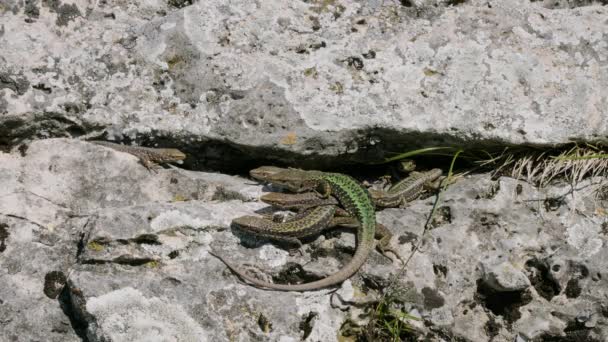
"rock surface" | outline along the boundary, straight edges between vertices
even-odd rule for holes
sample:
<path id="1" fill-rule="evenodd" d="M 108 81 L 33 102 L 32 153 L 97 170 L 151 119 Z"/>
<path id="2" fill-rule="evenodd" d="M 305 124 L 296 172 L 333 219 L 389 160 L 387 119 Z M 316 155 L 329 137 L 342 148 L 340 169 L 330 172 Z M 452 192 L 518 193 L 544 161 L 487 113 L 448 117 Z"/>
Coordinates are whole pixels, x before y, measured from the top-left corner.
<path id="1" fill-rule="evenodd" d="M 26 148 L 0 154 L 0 263 L 0 305 L 0 340 L 13 341 L 129 341 L 156 337 L 161 340 L 206 341 L 331 341 L 337 339 L 345 322 L 361 321 L 357 307 L 346 304 L 336 305 L 330 290 L 301 293 L 281 293 L 259 290 L 242 283 L 208 252 L 211 248 L 258 273 L 272 275 L 274 282 L 315 279 L 333 272 L 351 256 L 356 242 L 349 230 L 325 233 L 305 245 L 302 255 L 290 255 L 284 247 L 243 235 L 229 227 L 233 217 L 265 212 L 265 205 L 256 200 L 266 188 L 244 178 L 170 168 L 151 174 L 133 156 L 102 147 L 68 139 L 49 139 L 32 143 Z M 572 191 L 568 185 L 557 185 L 541 190 L 510 178 L 491 179 L 484 174 L 462 178 L 443 192 L 427 233 L 422 234 L 435 197 L 416 200 L 404 209 L 384 209 L 377 218 L 395 234 L 391 242 L 405 258 L 420 244 L 403 274 L 400 265 L 374 252 L 363 268 L 337 291 L 346 301 L 356 300 L 362 292 L 374 297 L 394 276 L 404 290 L 402 309 L 422 318 L 421 337 L 433 341 L 466 340 L 470 341 L 557 340 L 602 341 L 608 339 L 608 294 L 606 216 L 606 201 L 593 196 L 589 186 L 599 180 L 587 180 Z"/>
<path id="2" fill-rule="evenodd" d="M 173 1 L 117 2 L 4 1 L 0 6 L 0 115 L 0 144 L 12 144 L 25 138 L 106 133 L 106 137 L 116 139 L 142 139 L 152 146 L 155 139 L 167 139 L 191 153 L 206 157 L 206 162 L 222 165 L 263 157 L 288 162 L 327 164 L 329 157 L 334 164 L 376 158 L 384 152 L 429 145 L 472 145 L 480 141 L 548 145 L 585 140 L 600 140 L 608 134 L 607 101 L 608 24 L 608 7 L 593 1 L 476 0 L 472 1 L 262 1 Z"/>
<path id="3" fill-rule="evenodd" d="M 368 319 L 369 309 L 354 304 L 377 297 L 390 283 L 400 290 L 391 308 L 422 318 L 411 322 L 421 341 L 608 341 L 608 228 L 605 178 L 588 179 L 573 186 L 559 183 L 540 189 L 521 181 L 478 174 L 459 179 L 441 193 L 436 212 L 424 230 L 435 196 L 416 200 L 406 208 L 381 210 L 376 217 L 395 234 L 391 242 L 409 263 L 405 269 L 374 252 L 359 272 L 339 287 L 340 301 L 329 289 L 305 293 L 264 292 L 241 282 L 208 252 L 212 249 L 260 276 L 275 282 L 313 281 L 338 270 L 353 254 L 356 240 L 350 230 L 332 230 L 306 242 L 301 254 L 290 255 L 284 246 L 242 234 L 229 226 L 232 218 L 269 212 L 258 199 L 268 188 L 246 178 L 199 170 L 245 170 L 271 160 L 292 166 L 334 168 L 357 161 L 372 162 L 392 152 L 431 146 L 471 146 L 490 149 L 497 144 L 553 145 L 572 141 L 599 142 L 608 135 L 608 7 L 591 0 L 551 0 L 257 1 L 32 1 L 0 0 L 0 341 L 327 341 L 355 339 Z M 186 170 L 173 167 L 154 173 L 141 166 L 134 156 L 72 138 L 104 138 L 149 146 L 176 147 L 187 153 Z"/>

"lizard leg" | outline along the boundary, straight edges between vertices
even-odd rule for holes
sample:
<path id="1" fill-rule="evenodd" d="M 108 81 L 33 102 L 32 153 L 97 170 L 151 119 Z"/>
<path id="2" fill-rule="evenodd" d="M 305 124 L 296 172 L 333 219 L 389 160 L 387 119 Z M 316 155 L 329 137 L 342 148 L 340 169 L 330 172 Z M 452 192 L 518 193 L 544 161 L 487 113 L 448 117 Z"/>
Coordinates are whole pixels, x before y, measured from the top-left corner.
<path id="1" fill-rule="evenodd" d="M 386 175 L 378 177 L 378 181 L 374 182 L 375 183 L 370 183 L 366 180 L 362 182 L 362 185 L 367 188 L 371 188 L 367 190 L 376 190 L 372 187 L 376 186 L 384 191 L 388 189 L 392 184 L 391 180 L 392 176 L 389 175 Z"/>
<path id="2" fill-rule="evenodd" d="M 402 197 L 404 196 L 400 197 L 398 202 L 394 203 L 394 207 L 402 208 L 402 209 L 407 207 L 409 205 L 409 201 L 404 197 Z"/>
<path id="3" fill-rule="evenodd" d="M 333 215 L 341 217 L 344 216 L 350 216 L 352 215 L 345 210 L 341 208 L 337 208 L 335 214 Z"/>
<path id="4" fill-rule="evenodd" d="M 377 222 L 375 236 L 379 240 L 376 246 L 380 253 L 386 257 L 394 261 L 392 258 L 388 257 L 387 252 L 390 252 L 395 255 L 396 258 L 403 263 L 405 263 L 403 259 L 397 251 L 390 245 L 390 241 L 392 234 L 388 228 L 381 224 Z"/>
<path id="5" fill-rule="evenodd" d="M 294 215 L 288 217 L 285 221 L 286 222 L 288 222 L 302 219 L 308 215 L 309 215 L 313 208 L 307 208 L 305 209 L 301 209 Z"/>
<path id="6" fill-rule="evenodd" d="M 317 181 L 312 185 L 310 185 L 303 188 L 303 190 L 311 190 L 311 189 L 319 195 L 319 197 L 325 199 L 330 197 L 331 195 L 331 187 L 329 183 L 324 181 Z"/>
<path id="7" fill-rule="evenodd" d="M 429 181 L 424 184 L 425 189 L 434 190 L 438 190 L 440 187 L 442 182 L 446 177 L 439 177 L 439 178 L 432 181 Z"/>
<path id="8" fill-rule="evenodd" d="M 148 169 L 150 171 L 154 173 L 158 173 L 157 169 L 161 168 L 160 167 L 159 165 L 153 162 L 153 161 L 146 157 L 141 157 L 140 160 L 142 165 Z"/>
<path id="9" fill-rule="evenodd" d="M 380 183 L 380 188 L 384 190 L 391 187 L 392 184 L 390 175 L 386 175 L 379 177 Z"/>
<path id="10" fill-rule="evenodd" d="M 378 222 L 376 225 L 375 238 L 379 240 L 376 247 L 381 254 L 386 257 L 392 261 L 395 261 L 388 256 L 387 252 L 391 252 L 393 254 L 402 262 L 403 260 L 397 251 L 390 245 L 390 241 L 392 234 L 388 228 Z M 341 226 L 352 228 L 357 228 L 359 225 L 359 221 L 352 217 L 334 217 L 329 223 L 328 227 Z"/>

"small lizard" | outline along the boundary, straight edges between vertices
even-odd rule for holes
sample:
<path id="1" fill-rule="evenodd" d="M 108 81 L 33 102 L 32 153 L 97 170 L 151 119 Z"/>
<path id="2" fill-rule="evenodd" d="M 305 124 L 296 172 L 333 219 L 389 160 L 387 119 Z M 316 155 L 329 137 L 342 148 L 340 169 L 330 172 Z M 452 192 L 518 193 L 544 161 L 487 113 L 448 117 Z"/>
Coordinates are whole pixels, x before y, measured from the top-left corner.
<path id="1" fill-rule="evenodd" d="M 145 166 L 149 171 L 159 167 L 157 163 L 163 163 L 178 162 L 184 160 L 187 156 L 182 152 L 173 148 L 153 148 L 137 146 L 124 145 L 103 141 L 88 141 L 88 142 L 113 149 L 122 152 L 128 153 L 138 157 L 143 166 Z"/>
<path id="2" fill-rule="evenodd" d="M 414 200 L 426 188 L 437 188 L 440 182 L 442 173 L 441 169 L 436 168 L 423 172 L 411 172 L 409 177 L 403 179 L 392 186 L 387 190 L 382 190 L 368 189 L 369 192 L 376 206 L 384 208 L 389 207 L 396 207 L 403 206 L 408 202 Z"/>
<path id="3" fill-rule="evenodd" d="M 324 199 L 333 194 L 347 212 L 357 220 L 357 240 L 358 244 L 354 255 L 350 262 L 340 270 L 332 275 L 323 279 L 309 283 L 289 285 L 272 283 L 260 280 L 250 276 L 228 262 L 222 257 L 213 252 L 209 252 L 218 258 L 243 279 L 258 287 L 284 291 L 307 291 L 320 289 L 341 283 L 352 276 L 363 265 L 374 246 L 374 237 L 376 233 L 376 223 L 374 206 L 368 192 L 354 179 L 347 175 L 317 171 L 309 171 L 297 169 L 282 169 L 278 168 L 270 169 L 267 166 L 264 170 L 254 169 L 251 174 L 259 175 L 263 171 L 267 180 L 295 192 L 303 192 L 316 189 Z"/>
<path id="4" fill-rule="evenodd" d="M 276 222 L 257 216 L 244 216 L 233 219 L 232 224 L 239 229 L 256 235 L 268 238 L 273 240 L 287 242 L 301 247 L 300 239 L 319 233 L 330 225 L 336 211 L 337 207 L 333 205 L 322 205 L 306 210 L 285 222 Z"/>
<path id="5" fill-rule="evenodd" d="M 279 223 L 257 216 L 243 216 L 235 219 L 231 222 L 238 228 L 247 232 L 279 241 L 284 241 L 301 246 L 300 239 L 318 234 L 323 230 L 339 226 L 354 228 L 359 227 L 359 222 L 347 212 L 341 208 L 337 207 L 338 201 L 333 197 L 321 198 L 311 192 L 297 194 L 271 193 L 263 195 L 260 200 L 277 208 L 288 210 L 297 210 L 301 211 L 294 217 L 289 219 L 285 222 Z M 376 227 L 375 238 L 380 240 L 375 247 L 386 257 L 386 252 L 390 251 L 402 260 L 400 256 L 390 245 L 392 234 L 384 225 L 377 223 Z"/>

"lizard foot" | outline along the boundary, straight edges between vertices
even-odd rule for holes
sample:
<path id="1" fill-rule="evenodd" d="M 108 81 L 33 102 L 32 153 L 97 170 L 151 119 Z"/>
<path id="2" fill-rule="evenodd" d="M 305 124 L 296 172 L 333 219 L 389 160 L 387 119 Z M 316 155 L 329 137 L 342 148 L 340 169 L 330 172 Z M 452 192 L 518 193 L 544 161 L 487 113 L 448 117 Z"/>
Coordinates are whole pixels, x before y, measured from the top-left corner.
<path id="1" fill-rule="evenodd" d="M 142 158 L 140 162 L 149 172 L 156 174 L 158 174 L 159 171 L 158 170 L 163 168 L 161 166 L 146 158 Z"/>
<path id="2" fill-rule="evenodd" d="M 378 251 L 385 257 L 394 262 L 395 262 L 397 258 L 402 264 L 406 264 L 405 263 L 403 259 L 397 251 L 393 247 L 389 246 L 382 246 L 380 243 L 377 247 Z M 387 252 L 389 252 L 394 255 L 396 259 L 390 257 Z"/>
<path id="3" fill-rule="evenodd" d="M 289 256 L 296 256 L 294 255 L 299 254 L 300 257 L 303 257 L 304 255 L 304 254 L 301 248 L 299 247 L 295 248 L 292 248 L 288 250 Z"/>

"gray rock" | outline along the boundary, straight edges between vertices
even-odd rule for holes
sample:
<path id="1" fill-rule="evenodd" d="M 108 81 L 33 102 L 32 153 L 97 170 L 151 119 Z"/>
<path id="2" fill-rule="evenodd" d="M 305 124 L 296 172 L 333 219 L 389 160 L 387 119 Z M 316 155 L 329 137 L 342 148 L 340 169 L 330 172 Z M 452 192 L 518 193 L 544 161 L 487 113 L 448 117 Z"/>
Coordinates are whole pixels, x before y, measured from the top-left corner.
<path id="1" fill-rule="evenodd" d="M 8 286 L 0 287 L 0 338 L 10 340 L 17 336 L 26 340 L 74 341 L 85 336 L 89 341 L 146 339 L 153 332 L 162 339 L 226 341 L 231 340 L 334 340 L 346 320 L 363 325 L 365 312 L 347 303 L 331 306 L 331 290 L 300 293 L 261 291 L 239 281 L 222 263 L 208 253 L 212 249 L 259 276 L 276 282 L 308 281 L 334 272 L 351 257 L 355 241 L 349 230 L 318 236 L 305 245 L 302 255 L 290 255 L 284 247 L 231 229 L 230 222 L 234 217 L 268 212 L 265 205 L 257 201 L 265 187 L 239 177 L 169 168 L 152 174 L 130 155 L 69 139 L 49 139 L 32 143 L 22 152 L 0 153 L 0 265 L 0 281 Z M 392 243 L 406 259 L 419 246 L 403 273 L 400 265 L 374 252 L 359 272 L 341 286 L 340 295 L 354 302 L 365 292 L 376 297 L 394 278 L 400 291 L 390 308 L 414 314 L 424 320 L 411 324 L 428 337 L 437 341 L 453 339 L 490 340 L 540 339 L 547 337 L 605 339 L 608 334 L 606 315 L 608 278 L 603 274 L 608 257 L 601 210 L 594 209 L 605 200 L 582 200 L 596 180 L 588 179 L 556 205 L 544 205 L 537 200 L 560 192 L 561 185 L 538 189 L 523 182 L 504 177 L 495 182 L 487 174 L 465 177 L 447 188 L 425 234 L 424 225 L 433 205 L 433 198 L 419 199 L 402 209 L 388 209 L 378 212 L 378 220 L 395 233 Z"/>
<path id="2" fill-rule="evenodd" d="M 513 340 L 518 333 L 530 339 L 542 336 L 589 337 L 606 335 L 606 322 L 600 312 L 606 303 L 601 297 L 606 293 L 605 276 L 590 276 L 599 271 L 605 250 L 605 235 L 597 234 L 592 237 L 604 241 L 600 249 L 589 249 L 575 239 L 569 241 L 564 238 L 570 228 L 561 222 L 577 222 L 592 231 L 597 228 L 595 219 L 602 219 L 592 214 L 597 203 L 582 201 L 563 201 L 557 210 L 536 200 L 556 191 L 552 186 L 542 190 L 506 177 L 494 182 L 484 176 L 475 176 L 462 180 L 451 186 L 443 195 L 436 214 L 444 217 L 431 220 L 431 229 L 422 242 L 421 249 L 410 262 L 405 277 L 413 282 L 418 292 L 430 287 L 445 300 L 444 306 L 452 312 L 454 323 L 450 329 L 451 336 L 479 340 Z M 414 201 L 407 209 L 388 209 L 379 213 L 379 220 L 399 235 L 396 239 L 403 242 L 400 252 L 407 254 L 419 239 L 426 218 L 421 213 L 429 212 L 432 201 Z M 585 317 L 598 317 L 603 323 L 591 323 L 595 328 L 578 328 L 568 332 L 563 331 L 566 326 L 581 326 L 577 319 L 581 314 Z M 421 314 L 436 324 L 447 321 L 438 319 L 436 308 L 431 313 L 422 299 L 417 305 L 427 308 Z M 585 211 L 587 219 L 577 216 Z M 577 211 L 567 210 L 576 204 Z M 574 192 L 573 198 L 584 195 Z M 553 267 L 557 262 L 565 266 Z M 592 253 L 593 257 L 588 257 L 586 253 Z"/>
<path id="3" fill-rule="evenodd" d="M 520 309 L 521 317 L 516 323 L 515 329 L 519 332 L 519 334 L 529 340 L 540 337 L 544 333 L 549 333 L 554 336 L 565 336 L 562 331 L 566 328 L 566 323 L 558 318 L 554 317 L 543 305 L 547 305 L 544 303 L 540 303 L 532 303 Z"/>
<path id="4" fill-rule="evenodd" d="M 165 137 L 204 156 L 206 165 L 230 165 L 259 157 L 327 165 L 380 157 L 385 150 L 396 151 L 438 141 L 447 145 L 468 145 L 483 141 L 551 145 L 573 141 L 596 140 L 607 135 L 605 93 L 608 83 L 602 71 L 607 55 L 605 19 L 608 9 L 590 1 L 560 1 L 572 9 L 561 10 L 555 1 L 532 2 L 527 0 L 458 2 L 443 0 L 396 2 L 375 1 L 297 2 L 264 1 L 253 7 L 250 1 L 240 0 L 227 3 L 216 1 L 188 1 L 148 2 L 135 6 L 119 4 L 88 7 L 83 4 L 16 3 L 1 8 L 2 30 L 0 58 L 0 127 L 1 145 L 36 137 L 90 134 L 103 130 L 115 138 Z"/>
<path id="5" fill-rule="evenodd" d="M 5 258 L 1 263 L 4 283 L 15 285 L 2 290 L 0 296 L 9 310 L 4 312 L 3 331 L 7 339 L 22 333 L 23 324 L 10 324 L 26 320 L 25 315 L 42 318 L 32 323 L 30 339 L 42 338 L 48 325 L 48 336 L 54 340 L 78 339 L 76 333 L 91 340 L 131 340 L 137 336 L 144 338 L 152 330 L 161 338 L 187 340 L 228 340 L 233 337 L 278 340 L 300 338 L 304 333 L 299 330 L 310 324 L 305 334 L 315 340 L 327 340 L 334 336 L 344 319 L 344 312 L 327 306 L 328 292 L 297 295 L 260 291 L 241 283 L 227 271 L 225 265 L 206 253 L 211 247 L 237 260 L 258 263 L 258 272 L 280 267 L 289 259 L 303 261 L 285 251 L 230 230 L 231 218 L 260 211 L 266 205 L 250 201 L 261 194 L 262 187 L 250 181 L 224 175 L 169 169 L 152 174 L 129 155 L 82 142 L 63 139 L 49 139 L 30 144 L 24 156 L 17 154 L 2 154 L 4 189 L 1 216 L 7 225 Z M 337 269 L 338 263 L 330 258 L 306 266 L 304 271 L 322 276 Z M 32 304 L 53 293 L 62 293 L 61 300 L 65 313 L 58 309 L 57 294 L 48 299 L 50 308 Z M 56 254 L 41 254 L 39 259 L 32 256 L 40 253 L 40 243 L 48 244 Z M 31 291 L 22 293 L 12 291 L 16 285 L 33 287 Z M 354 239 L 350 236 L 339 244 L 352 250 Z M 49 279 L 33 277 L 43 269 Z M 332 250 L 335 244 L 321 245 L 323 249 Z M 380 260 L 385 266 L 387 261 L 379 256 L 371 260 Z M 12 222 L 17 219 L 25 223 L 23 227 Z M 24 268 L 25 259 L 31 266 Z M 32 308 L 21 312 L 22 307 Z"/>
<path id="6" fill-rule="evenodd" d="M 172 304 L 170 300 L 156 297 L 150 298 L 143 297 L 142 293 L 130 287 L 126 287 L 110 292 L 98 297 L 89 298 L 86 305 L 87 311 L 96 318 L 97 332 L 104 332 L 100 334 L 92 334 L 88 337 L 94 340 L 131 341 L 138 340 L 168 340 L 175 339 L 181 341 L 208 341 L 208 336 L 204 329 L 178 305 Z"/>
<path id="7" fill-rule="evenodd" d="M 510 262 L 503 262 L 497 265 L 484 266 L 484 283 L 492 289 L 499 292 L 520 291 L 527 289 L 531 285 L 529 279 L 522 271 L 517 269 Z"/>
<path id="8" fill-rule="evenodd" d="M 290 255 L 283 247 L 230 229 L 231 218 L 268 211 L 256 200 L 267 188 L 238 176 L 168 168 L 152 174 L 130 155 L 71 139 L 30 140 L 53 137 L 97 137 L 164 146 L 176 146 L 188 153 L 187 168 L 197 170 L 219 167 L 242 170 L 263 160 L 279 160 L 292 166 L 335 166 L 358 160 L 370 161 L 391 152 L 431 145 L 469 146 L 488 141 L 539 146 L 601 139 L 608 134 L 605 66 L 608 56 L 608 7 L 589 1 L 472 0 L 360 1 L 185 1 L 110 2 L 6 1 L 0 4 L 0 187 L 0 341 L 128 341 L 138 339 L 233 341 L 333 341 L 346 321 L 364 326 L 369 308 L 330 305 L 330 290 L 301 293 L 278 293 L 259 290 L 241 282 L 209 253 L 212 248 L 261 277 L 278 282 L 307 281 L 330 274 L 350 259 L 356 241 L 350 231 L 337 231 L 310 239 L 301 255 Z M 394 278 L 401 290 L 390 307 L 422 318 L 412 324 L 429 340 L 505 341 L 554 339 L 608 341 L 608 297 L 606 200 L 593 192 L 604 179 L 587 179 L 574 188 L 569 184 L 552 184 L 543 190 L 505 176 L 497 180 L 481 173 L 458 180 L 446 190 L 428 227 L 424 228 L 434 198 L 416 200 L 407 208 L 382 210 L 376 217 L 395 233 L 392 243 L 403 257 L 413 256 L 405 269 L 374 252 L 361 270 L 338 289 L 348 300 L 378 296 Z"/>

